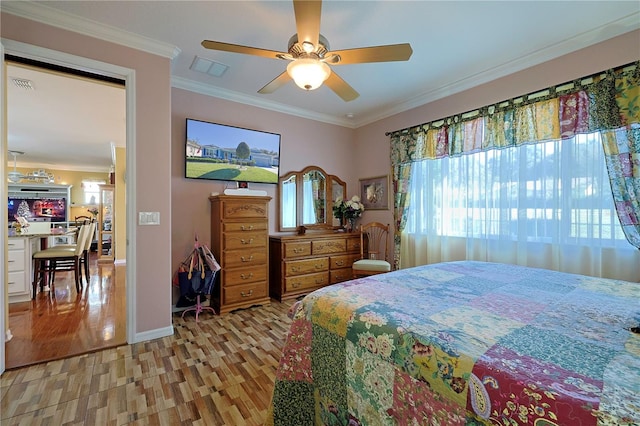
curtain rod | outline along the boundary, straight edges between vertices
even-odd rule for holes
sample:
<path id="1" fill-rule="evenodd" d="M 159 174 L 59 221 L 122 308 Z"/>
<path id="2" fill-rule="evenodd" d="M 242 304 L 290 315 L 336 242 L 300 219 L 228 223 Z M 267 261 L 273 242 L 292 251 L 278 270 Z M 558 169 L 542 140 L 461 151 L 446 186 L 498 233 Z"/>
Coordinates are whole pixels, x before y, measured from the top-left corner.
<path id="1" fill-rule="evenodd" d="M 535 101 L 542 97 L 549 95 L 543 92 L 554 91 L 561 91 L 573 88 L 577 85 L 586 86 L 593 84 L 596 78 L 604 78 L 608 72 L 618 73 L 618 72 L 631 70 L 639 65 L 640 61 L 635 61 L 627 64 L 599 72 L 570 81 L 548 87 L 528 94 L 522 95 L 461 113 L 416 125 L 393 131 L 385 132 L 385 136 L 390 136 L 396 133 L 408 132 L 433 123 L 441 122 L 445 123 L 452 120 L 458 120 L 475 117 L 483 110 L 495 106 L 502 106 L 519 101 L 518 104 L 528 104 L 528 101 Z"/>

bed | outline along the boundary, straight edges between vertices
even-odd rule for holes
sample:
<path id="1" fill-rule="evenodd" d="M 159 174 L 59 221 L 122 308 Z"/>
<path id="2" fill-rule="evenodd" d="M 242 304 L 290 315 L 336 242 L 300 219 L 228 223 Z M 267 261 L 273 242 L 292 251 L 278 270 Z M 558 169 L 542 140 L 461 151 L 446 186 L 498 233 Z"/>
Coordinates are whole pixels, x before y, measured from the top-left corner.
<path id="1" fill-rule="evenodd" d="M 640 424 L 640 336 L 633 331 L 640 324 L 640 283 L 595 278 L 540 269 L 494 263 L 465 261 L 422 266 L 336 284 L 313 292 L 295 305 L 293 320 L 279 364 L 267 424 L 279 426 L 334 425 L 613 425 Z"/>

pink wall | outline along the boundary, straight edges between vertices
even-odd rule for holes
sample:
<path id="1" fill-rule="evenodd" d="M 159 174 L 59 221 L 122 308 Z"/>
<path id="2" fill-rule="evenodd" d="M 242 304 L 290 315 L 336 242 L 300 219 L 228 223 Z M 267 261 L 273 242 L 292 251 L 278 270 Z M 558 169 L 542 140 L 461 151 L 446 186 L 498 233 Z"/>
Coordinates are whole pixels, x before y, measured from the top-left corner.
<path id="1" fill-rule="evenodd" d="M 198 233 L 201 242 L 210 243 L 210 207 L 208 198 L 211 192 L 224 192 L 225 186 L 236 187 L 233 183 L 187 179 L 184 176 L 185 118 L 191 118 L 281 134 L 280 174 L 302 169 L 309 165 L 318 165 L 328 173 L 337 175 L 347 182 L 357 178 L 353 171 L 354 156 L 353 149 L 354 130 L 338 126 L 305 119 L 174 88 L 172 94 L 172 165 L 171 169 L 172 189 L 172 264 L 176 269 L 193 248 L 194 234 Z M 251 189 L 265 190 L 273 198 L 270 204 L 270 235 L 278 231 L 277 206 L 277 185 L 250 184 Z M 349 193 L 356 190 L 355 186 L 348 183 Z"/>
<path id="2" fill-rule="evenodd" d="M 357 159 L 356 167 L 358 176 L 384 175 L 391 172 L 389 137 L 384 133 L 436 120 L 529 93 L 632 62 L 640 59 L 640 29 L 528 69 L 460 93 L 441 99 L 359 128 L 356 132 L 354 147 Z M 392 210 L 386 211 L 365 212 L 365 220 L 378 220 L 393 224 Z"/>
<path id="3" fill-rule="evenodd" d="M 225 183 L 188 180 L 183 177 L 184 127 L 186 117 L 275 132 L 282 135 L 281 173 L 300 169 L 311 164 L 318 165 L 329 173 L 338 175 L 348 183 L 348 196 L 357 193 L 358 178 L 390 174 L 389 139 L 384 133 L 451 115 L 633 61 L 638 59 L 640 31 L 636 31 L 564 57 L 354 130 L 287 115 L 202 95 L 170 87 L 170 63 L 167 59 L 2 13 L 1 36 L 5 38 L 126 67 L 136 71 L 136 163 L 135 167 L 136 187 L 127 189 L 133 191 L 137 211 L 160 211 L 161 226 L 136 227 L 127 233 L 135 232 L 137 243 L 133 250 L 138 271 L 134 285 L 136 289 L 136 333 L 171 327 L 170 303 L 170 279 L 175 268 L 191 249 L 194 233 L 198 232 L 203 242 L 209 243 L 210 234 L 208 197 L 210 193 L 223 191 Z M 277 231 L 276 186 L 254 185 L 255 189 L 265 189 L 273 198 L 270 207 L 270 233 Z M 366 211 L 363 220 L 377 220 L 393 224 L 391 209 L 387 211 Z"/>
<path id="4" fill-rule="evenodd" d="M 136 188 L 128 188 L 135 199 L 137 211 L 160 211 L 161 224 L 157 226 L 135 227 L 126 231 L 130 234 L 135 231 L 136 241 L 133 260 L 137 266 L 137 275 L 134 281 L 126 284 L 135 286 L 135 334 L 171 327 L 170 302 L 171 295 L 170 286 L 171 269 L 170 258 L 171 236 L 171 183 L 169 171 L 171 167 L 170 132 L 171 101 L 170 80 L 170 63 L 168 59 L 45 25 L 2 12 L 0 31 L 3 38 L 120 66 L 135 70 L 136 119 L 135 128 L 136 147 L 135 156 L 137 160 L 135 169 L 127 172 L 135 174 Z"/>

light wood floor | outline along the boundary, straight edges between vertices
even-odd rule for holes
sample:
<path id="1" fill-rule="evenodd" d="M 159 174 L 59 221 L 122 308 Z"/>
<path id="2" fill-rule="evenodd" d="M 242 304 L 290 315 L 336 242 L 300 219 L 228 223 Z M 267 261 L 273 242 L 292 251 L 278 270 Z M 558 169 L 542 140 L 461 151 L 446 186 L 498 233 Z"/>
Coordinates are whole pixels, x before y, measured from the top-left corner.
<path id="1" fill-rule="evenodd" d="M 0 425 L 85 425 L 177 425 L 262 425 L 266 416 L 280 355 L 290 324 L 287 312 L 292 302 L 280 303 L 273 301 L 271 305 L 255 307 L 218 316 L 204 311 L 196 324 L 194 314 L 187 314 L 183 320 L 179 313 L 173 316 L 175 335 L 146 342 L 120 346 L 6 371 L 0 379 Z M 91 304 L 92 297 L 107 303 L 105 290 L 92 290 L 93 284 L 88 291 L 88 302 L 75 302 Z M 103 329 L 93 331 L 94 335 L 105 333 Z"/>

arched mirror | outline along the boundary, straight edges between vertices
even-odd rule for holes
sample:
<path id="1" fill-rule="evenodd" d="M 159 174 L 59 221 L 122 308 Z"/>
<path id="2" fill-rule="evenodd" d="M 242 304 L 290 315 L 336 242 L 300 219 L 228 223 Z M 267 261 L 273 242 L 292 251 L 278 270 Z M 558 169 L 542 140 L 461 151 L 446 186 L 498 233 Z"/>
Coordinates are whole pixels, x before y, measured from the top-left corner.
<path id="1" fill-rule="evenodd" d="M 346 184 L 336 176 L 327 174 L 324 170 L 316 166 L 310 166 L 300 171 L 290 172 L 279 178 L 279 183 L 280 231 L 295 230 L 301 226 L 308 228 L 331 228 L 335 226 L 339 226 L 339 222 L 335 221 L 332 214 L 333 202 L 337 197 L 346 195 Z"/>

